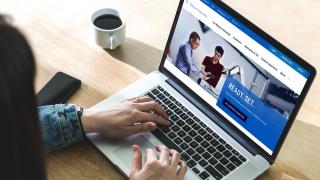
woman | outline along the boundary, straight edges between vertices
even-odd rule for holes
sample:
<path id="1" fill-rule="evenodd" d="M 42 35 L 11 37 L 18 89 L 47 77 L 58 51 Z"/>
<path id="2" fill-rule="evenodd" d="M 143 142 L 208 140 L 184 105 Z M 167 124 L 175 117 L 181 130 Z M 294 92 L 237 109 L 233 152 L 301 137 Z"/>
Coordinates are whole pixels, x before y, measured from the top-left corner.
<path id="1" fill-rule="evenodd" d="M 85 133 L 96 132 L 101 133 L 108 137 L 125 137 L 135 133 L 152 130 L 156 128 L 156 124 L 168 125 L 168 117 L 163 109 L 148 97 L 141 97 L 132 99 L 110 108 L 97 112 L 92 111 L 89 109 L 82 110 L 74 105 L 64 104 L 45 106 L 37 108 L 34 90 L 35 63 L 33 54 L 26 40 L 18 30 L 6 22 L 5 17 L 0 16 L 0 92 L 1 134 L 3 145 L 1 149 L 3 150 L 1 160 L 6 168 L 1 171 L 3 177 L 10 177 L 10 179 L 46 179 L 45 165 L 43 157 L 45 148 L 47 152 L 56 150 L 80 141 L 84 138 Z M 130 176 L 131 179 L 182 179 L 187 171 L 186 163 L 180 160 L 180 154 L 176 151 L 168 148 L 163 145 L 158 146 L 154 149 L 150 148 L 146 149 L 147 162 L 142 166 L 141 161 L 141 150 L 139 146 L 135 145 L 132 147 L 134 154 Z M 156 156 L 156 150 L 161 153 L 159 159 Z M 147 113 L 152 110 L 157 113 Z M 177 171 L 178 164 L 180 167 Z M 138 125 L 133 125 L 139 122 Z"/>

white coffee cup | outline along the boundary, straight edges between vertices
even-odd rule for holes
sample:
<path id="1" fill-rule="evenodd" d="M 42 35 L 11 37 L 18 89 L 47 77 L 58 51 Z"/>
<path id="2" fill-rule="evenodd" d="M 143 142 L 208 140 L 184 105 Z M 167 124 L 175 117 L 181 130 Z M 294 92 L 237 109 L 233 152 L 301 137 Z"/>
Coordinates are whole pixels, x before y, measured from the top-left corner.
<path id="1" fill-rule="evenodd" d="M 94 40 L 97 44 L 103 48 L 110 49 L 114 49 L 120 45 L 125 39 L 126 20 L 123 13 L 120 13 L 120 11 L 115 9 L 109 8 L 103 8 L 105 9 L 96 10 L 98 11 L 94 12 L 91 18 L 91 22 L 93 27 L 93 34 Z M 104 15 L 113 15 L 119 17 L 122 22 L 121 26 L 118 27 L 114 29 L 104 29 L 97 27 L 94 23 L 97 18 Z"/>

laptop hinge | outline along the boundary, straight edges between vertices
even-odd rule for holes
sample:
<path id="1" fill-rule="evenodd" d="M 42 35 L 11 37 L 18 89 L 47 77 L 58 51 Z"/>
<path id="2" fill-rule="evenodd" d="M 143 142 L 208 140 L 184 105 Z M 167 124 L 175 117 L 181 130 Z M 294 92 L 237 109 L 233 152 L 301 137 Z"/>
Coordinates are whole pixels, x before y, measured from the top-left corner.
<path id="1" fill-rule="evenodd" d="M 232 137 L 245 148 L 253 155 L 255 155 L 259 154 L 257 151 L 240 136 L 234 131 L 233 131 L 231 127 L 224 123 L 222 119 L 221 119 L 216 115 L 213 114 L 211 110 L 199 102 L 199 100 L 198 100 L 183 88 L 177 83 L 169 78 L 165 81 L 182 95 L 190 102 L 200 110 L 209 118 L 215 122 L 215 123 Z"/>

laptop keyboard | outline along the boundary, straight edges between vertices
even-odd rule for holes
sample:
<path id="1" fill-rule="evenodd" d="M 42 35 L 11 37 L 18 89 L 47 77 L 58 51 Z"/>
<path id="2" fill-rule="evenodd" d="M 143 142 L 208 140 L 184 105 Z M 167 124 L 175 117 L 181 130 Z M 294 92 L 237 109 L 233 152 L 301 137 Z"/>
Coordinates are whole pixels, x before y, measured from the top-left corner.
<path id="1" fill-rule="evenodd" d="M 170 148 L 176 150 L 181 153 L 181 157 L 187 164 L 190 169 L 202 179 L 209 179 L 211 175 L 214 179 L 221 179 L 248 160 L 205 124 L 201 121 L 191 112 L 172 96 L 160 86 L 158 86 L 145 94 L 157 102 L 161 106 L 163 107 L 169 116 L 170 126 L 168 127 L 159 127 L 151 133 L 154 135 L 166 145 Z"/>

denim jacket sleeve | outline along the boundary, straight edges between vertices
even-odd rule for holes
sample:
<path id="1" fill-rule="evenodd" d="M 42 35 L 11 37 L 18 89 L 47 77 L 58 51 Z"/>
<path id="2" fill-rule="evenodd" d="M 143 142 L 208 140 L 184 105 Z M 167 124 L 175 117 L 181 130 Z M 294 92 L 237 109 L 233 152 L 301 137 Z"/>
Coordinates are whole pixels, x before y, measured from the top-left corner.
<path id="1" fill-rule="evenodd" d="M 81 129 L 80 123 L 77 115 L 77 111 L 75 106 L 70 104 L 55 104 L 57 105 L 39 106 L 38 109 L 39 118 L 43 141 L 46 148 L 47 152 L 55 151 L 69 145 L 80 141 L 83 139 L 83 135 Z"/>

